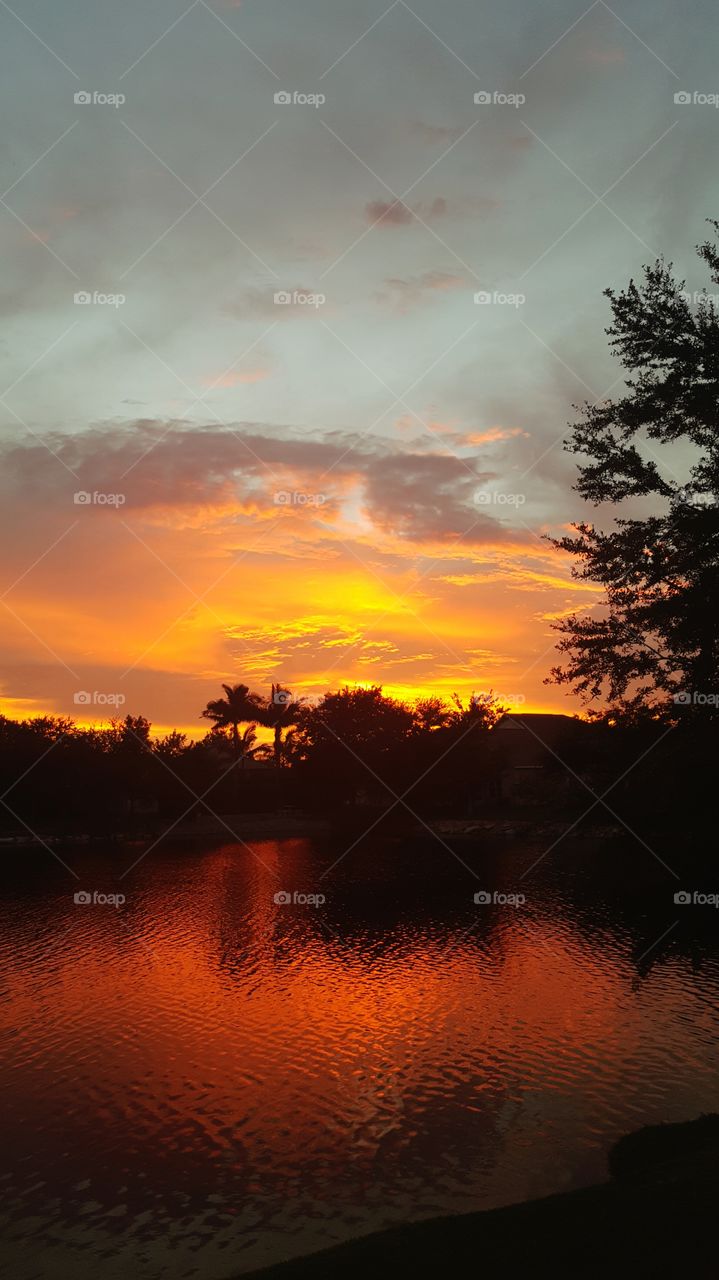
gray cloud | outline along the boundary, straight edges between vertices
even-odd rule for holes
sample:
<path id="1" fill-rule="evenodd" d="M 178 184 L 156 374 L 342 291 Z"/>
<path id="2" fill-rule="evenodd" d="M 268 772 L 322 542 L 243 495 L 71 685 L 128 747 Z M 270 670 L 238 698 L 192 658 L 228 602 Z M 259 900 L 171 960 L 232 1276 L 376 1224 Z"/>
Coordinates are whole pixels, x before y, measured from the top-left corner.
<path id="1" fill-rule="evenodd" d="M 414 219 L 411 209 L 400 201 L 388 201 L 375 200 L 367 203 L 365 207 L 365 214 L 367 222 L 371 224 L 378 223 L 383 223 L 389 226 L 409 225 Z"/>
<path id="2" fill-rule="evenodd" d="M 497 520 L 482 513 L 472 504 L 480 479 L 490 479 L 490 472 L 480 476 L 469 463 L 450 455 L 430 455 L 406 454 L 382 458 L 369 464 L 366 496 L 367 510 L 374 521 L 409 539 L 425 540 L 464 539 L 475 542 L 502 540 L 502 526 Z"/>
<path id="3" fill-rule="evenodd" d="M 296 485 L 325 496 L 325 503 L 308 514 L 330 517 L 351 487 L 359 491 L 366 512 L 378 527 L 410 540 L 467 538 L 471 542 L 502 541 L 509 536 L 504 523 L 477 510 L 473 495 L 495 472 L 479 470 L 472 458 L 461 459 L 448 452 L 399 448 L 380 438 L 340 432 L 318 439 L 243 423 L 232 429 L 217 427 L 193 428 L 184 423 L 142 420 L 120 427 L 97 427 L 77 436 L 48 436 L 45 441 L 8 445 L 0 455 L 5 506 L 47 512 L 56 506 L 71 514 L 73 491 L 123 493 L 126 513 L 151 508 L 273 502 L 273 494 Z"/>

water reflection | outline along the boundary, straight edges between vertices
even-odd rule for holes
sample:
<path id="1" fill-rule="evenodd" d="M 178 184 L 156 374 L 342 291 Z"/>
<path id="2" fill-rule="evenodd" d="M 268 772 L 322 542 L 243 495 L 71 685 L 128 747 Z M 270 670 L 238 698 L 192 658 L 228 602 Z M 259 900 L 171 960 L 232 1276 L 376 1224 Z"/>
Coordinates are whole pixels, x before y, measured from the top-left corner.
<path id="1" fill-rule="evenodd" d="M 646 955 L 673 917 L 669 885 L 642 872 L 643 896 L 632 896 L 627 875 L 615 879 L 607 860 L 587 874 L 591 857 L 552 863 L 525 881 L 524 907 L 475 907 L 476 887 L 516 889 L 535 854 L 529 849 L 482 852 L 474 878 L 459 864 L 418 849 L 377 848 L 323 876 L 336 854 L 301 842 L 264 843 L 257 859 L 238 847 L 154 855 L 125 881 L 128 902 L 122 910 L 73 904 L 73 887 L 61 874 L 14 871 L 8 878 L 3 945 L 3 1080 L 13 1101 L 3 1171 L 11 1266 L 15 1275 L 138 1276 L 223 1276 L 404 1219 L 510 1202 L 603 1177 L 605 1150 L 616 1135 L 647 1122 L 685 1118 L 719 1106 L 719 966 L 713 929 L 698 940 L 683 927 Z M 87 888 L 116 888 L 116 860 L 85 854 L 80 870 Z M 325 906 L 277 905 L 273 897 L 278 889 L 325 892 Z"/>

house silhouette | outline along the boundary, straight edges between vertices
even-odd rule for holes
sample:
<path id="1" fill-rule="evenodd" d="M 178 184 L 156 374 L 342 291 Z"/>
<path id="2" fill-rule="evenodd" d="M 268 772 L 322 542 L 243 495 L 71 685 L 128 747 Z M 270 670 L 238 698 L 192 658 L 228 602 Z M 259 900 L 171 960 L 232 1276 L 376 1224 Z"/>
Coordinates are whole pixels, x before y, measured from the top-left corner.
<path id="1" fill-rule="evenodd" d="M 506 713 L 495 725 L 491 734 L 492 757 L 498 783 L 499 798 L 518 804 L 532 804 L 565 799 L 581 787 L 580 778 L 588 765 L 595 740 L 595 726 L 577 718 L 561 714 L 541 713 Z"/>

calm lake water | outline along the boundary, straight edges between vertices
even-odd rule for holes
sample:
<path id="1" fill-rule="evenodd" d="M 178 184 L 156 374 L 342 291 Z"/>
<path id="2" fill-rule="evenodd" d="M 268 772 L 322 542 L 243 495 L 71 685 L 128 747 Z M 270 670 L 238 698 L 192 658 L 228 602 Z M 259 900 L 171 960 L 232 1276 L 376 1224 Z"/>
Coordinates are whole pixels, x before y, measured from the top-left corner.
<path id="1" fill-rule="evenodd" d="M 501 850 L 463 853 L 464 867 L 441 846 L 357 848 L 323 877 L 338 853 L 301 840 L 153 852 L 120 883 L 117 878 L 142 850 L 64 854 L 78 881 L 43 852 L 4 853 L 1 1082 L 8 1115 L 0 1160 L 5 1270 L 17 1280 L 153 1280 L 190 1277 L 218 1280 L 397 1222 L 503 1204 L 600 1180 L 611 1141 L 644 1123 L 688 1118 L 719 1107 L 719 931 L 711 908 L 674 906 L 675 880 L 637 843 L 615 855 L 583 842 L 556 852 L 522 879 L 542 848 L 507 843 Z M 125 906 L 73 903 L 77 890 L 125 893 Z M 482 890 L 525 894 L 525 904 L 475 905 L 473 894 Z M 278 890 L 326 895 L 326 903 L 275 903 Z"/>

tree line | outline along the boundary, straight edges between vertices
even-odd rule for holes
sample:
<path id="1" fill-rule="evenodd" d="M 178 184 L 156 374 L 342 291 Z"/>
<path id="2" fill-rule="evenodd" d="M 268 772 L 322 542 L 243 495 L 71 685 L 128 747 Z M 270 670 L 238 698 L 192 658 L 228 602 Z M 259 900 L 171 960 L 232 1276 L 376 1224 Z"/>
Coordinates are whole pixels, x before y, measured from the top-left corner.
<path id="1" fill-rule="evenodd" d="M 477 775 L 479 746 L 504 710 L 491 693 L 471 698 L 465 703 L 457 696 L 448 704 L 436 696 L 419 699 L 412 705 L 385 695 L 381 687 L 342 688 L 311 703 L 276 683 L 267 699 L 242 683 L 222 685 L 222 696 L 209 701 L 201 713 L 213 726 L 198 742 L 178 731 L 156 737 L 146 717 L 127 715 L 101 727 L 80 727 L 69 717 L 45 716 L 19 721 L 0 716 L 0 822 L 5 830 L 21 831 L 38 822 L 65 822 L 69 829 L 80 820 L 90 819 L 90 830 L 128 829 L 152 811 L 167 817 L 203 812 L 227 812 L 295 806 L 324 811 L 369 797 L 372 803 L 391 802 L 392 795 L 417 785 L 423 775 L 432 775 L 432 789 L 441 807 L 465 802 L 467 790 Z M 261 728 L 271 730 L 272 743 L 258 742 Z"/>

